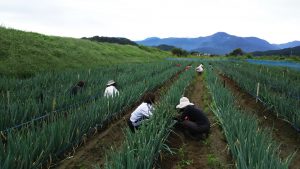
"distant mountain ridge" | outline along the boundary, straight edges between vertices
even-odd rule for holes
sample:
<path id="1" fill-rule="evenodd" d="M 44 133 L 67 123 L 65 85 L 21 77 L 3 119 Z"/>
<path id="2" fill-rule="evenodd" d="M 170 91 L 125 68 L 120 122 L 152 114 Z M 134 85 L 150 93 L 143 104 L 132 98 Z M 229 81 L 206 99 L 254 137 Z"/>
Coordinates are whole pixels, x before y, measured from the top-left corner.
<path id="1" fill-rule="evenodd" d="M 136 43 L 147 46 L 158 46 L 163 44 L 165 45 L 169 45 L 181 48 L 190 51 L 195 51 L 204 53 L 219 54 L 223 55 L 229 53 L 233 50 L 240 47 L 243 51 L 248 52 L 261 51 L 274 50 L 281 49 L 285 45 L 283 44 L 271 44 L 265 40 L 255 37 L 240 37 L 228 34 L 224 32 L 219 32 L 212 35 L 204 37 L 190 38 L 175 38 L 173 37 L 160 39 L 162 38 L 153 37 L 140 41 L 136 41 Z M 290 43 L 284 44 L 287 46 L 292 45 L 300 41 L 295 41 L 295 43 Z"/>
<path id="2" fill-rule="evenodd" d="M 290 42 L 282 44 L 272 44 L 276 46 L 277 46 L 281 49 L 288 48 L 297 47 L 295 46 L 300 46 L 300 41 L 294 41 Z"/>
<path id="3" fill-rule="evenodd" d="M 251 53 L 255 56 L 268 56 L 272 55 L 283 56 L 300 56 L 300 46 L 295 46 L 297 47 L 290 48 L 286 48 L 278 50 L 261 51 Z"/>

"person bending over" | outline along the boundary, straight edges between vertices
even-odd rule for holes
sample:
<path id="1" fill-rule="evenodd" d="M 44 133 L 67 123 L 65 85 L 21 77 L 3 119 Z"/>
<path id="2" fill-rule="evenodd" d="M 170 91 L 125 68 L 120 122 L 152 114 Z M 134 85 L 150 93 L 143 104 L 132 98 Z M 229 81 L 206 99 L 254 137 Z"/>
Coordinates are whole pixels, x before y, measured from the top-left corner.
<path id="1" fill-rule="evenodd" d="M 129 120 L 128 119 L 128 124 L 132 132 L 136 132 L 134 131 L 139 128 L 139 127 L 145 120 L 150 118 L 152 115 L 153 109 L 153 105 L 155 101 L 155 95 L 152 93 L 148 93 L 143 97 L 143 101 L 132 113 Z"/>
<path id="2" fill-rule="evenodd" d="M 181 99 L 180 97 L 180 102 L 176 107 L 181 113 L 181 114 L 177 119 L 178 121 L 176 125 L 177 126 L 182 129 L 183 129 L 184 134 L 190 136 L 195 139 L 202 139 L 204 134 L 207 138 L 210 130 L 210 123 L 208 119 L 201 109 L 195 107 L 195 105 L 189 101 L 190 100 L 186 97 L 182 97 Z"/>
<path id="3" fill-rule="evenodd" d="M 80 91 L 81 93 L 85 85 L 85 82 L 81 80 L 82 81 L 80 81 L 74 86 L 70 89 L 70 92 L 71 96 L 76 96 Z"/>
<path id="4" fill-rule="evenodd" d="M 197 67 L 195 68 L 197 69 L 195 69 L 198 74 L 201 75 L 203 73 L 204 69 L 202 64 L 201 64 Z"/>

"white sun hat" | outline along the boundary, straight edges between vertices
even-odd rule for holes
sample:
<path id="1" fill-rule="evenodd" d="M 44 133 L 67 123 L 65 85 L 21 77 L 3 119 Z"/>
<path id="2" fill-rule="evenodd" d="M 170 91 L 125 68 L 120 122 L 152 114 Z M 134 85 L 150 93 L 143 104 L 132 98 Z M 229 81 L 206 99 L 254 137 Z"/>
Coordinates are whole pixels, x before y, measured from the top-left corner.
<path id="1" fill-rule="evenodd" d="M 110 85 L 115 84 L 115 81 L 113 80 L 109 80 L 107 83 L 107 85 Z"/>
<path id="2" fill-rule="evenodd" d="M 179 109 L 185 108 L 185 107 L 190 105 L 194 105 L 195 104 L 191 103 L 187 97 L 184 97 L 180 98 L 180 103 L 175 107 Z"/>

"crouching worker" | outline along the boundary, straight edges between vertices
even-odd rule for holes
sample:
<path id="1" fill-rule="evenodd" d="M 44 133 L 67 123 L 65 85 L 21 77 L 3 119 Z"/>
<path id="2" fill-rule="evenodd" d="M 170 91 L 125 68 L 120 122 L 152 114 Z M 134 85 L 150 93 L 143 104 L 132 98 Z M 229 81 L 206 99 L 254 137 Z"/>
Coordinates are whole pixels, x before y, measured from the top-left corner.
<path id="1" fill-rule="evenodd" d="M 204 113 L 199 109 L 195 107 L 193 103 L 190 102 L 188 98 L 184 97 L 180 98 L 180 103 L 175 107 L 182 113 L 176 120 L 178 121 L 176 125 L 178 127 L 182 129 L 185 135 L 197 140 L 208 136 L 210 129 L 210 123 L 208 119 Z"/>
<path id="2" fill-rule="evenodd" d="M 129 120 L 128 121 L 128 125 L 130 128 L 132 132 L 136 132 L 134 131 L 139 128 L 139 127 L 144 121 L 148 119 L 152 116 L 152 112 L 154 108 L 153 109 L 153 105 L 155 101 L 155 95 L 152 93 L 148 93 L 143 97 L 143 101 L 132 113 Z"/>
<path id="3" fill-rule="evenodd" d="M 80 81 L 74 86 L 70 89 L 70 92 L 71 96 L 74 96 L 77 95 L 80 91 L 81 93 L 85 85 L 85 82 L 81 80 L 82 81 Z"/>
<path id="4" fill-rule="evenodd" d="M 114 80 L 110 80 L 107 82 L 107 86 L 104 93 L 104 97 L 113 97 L 120 94 L 119 93 L 119 92 L 116 87 L 116 82 Z"/>
<path id="5" fill-rule="evenodd" d="M 195 69 L 198 74 L 201 75 L 203 73 L 204 69 L 202 64 L 201 64 L 197 67 L 195 68 L 197 69 Z"/>

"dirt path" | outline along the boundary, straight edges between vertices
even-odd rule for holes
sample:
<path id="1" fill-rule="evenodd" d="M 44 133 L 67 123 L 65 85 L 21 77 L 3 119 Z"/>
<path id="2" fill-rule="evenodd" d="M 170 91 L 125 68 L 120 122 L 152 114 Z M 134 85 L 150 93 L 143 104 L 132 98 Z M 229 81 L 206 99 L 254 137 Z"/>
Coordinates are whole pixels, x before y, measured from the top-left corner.
<path id="1" fill-rule="evenodd" d="M 286 157 L 290 154 L 296 151 L 300 151 L 300 134 L 296 132 L 296 130 L 288 123 L 284 121 L 277 118 L 274 112 L 267 110 L 265 106 L 261 102 L 256 103 L 256 100 L 252 96 L 241 89 L 234 81 L 229 78 L 225 76 L 219 75 L 224 81 L 225 86 L 229 88 L 233 93 L 239 102 L 236 103 L 239 108 L 246 111 L 248 113 L 256 115 L 259 121 L 259 125 L 271 131 L 273 139 L 277 142 L 281 144 L 280 151 L 280 157 Z M 300 153 L 298 152 L 295 156 L 293 161 L 289 169 L 300 169 Z"/>
<path id="2" fill-rule="evenodd" d="M 80 147 L 74 152 L 68 155 L 68 157 L 56 164 L 50 168 L 61 169 L 94 169 L 94 165 L 98 165 L 102 168 L 105 162 L 105 156 L 107 152 L 111 150 L 111 147 L 118 148 L 122 145 L 125 136 L 123 132 L 123 129 L 127 128 L 127 120 L 132 112 L 141 102 L 141 101 L 132 106 L 130 110 L 126 110 L 126 111 L 122 117 L 108 124 L 107 128 L 99 133 L 96 134 L 85 142 L 85 144 Z M 166 82 L 164 84 L 153 91 L 156 97 L 158 101 L 162 92 L 163 94 L 172 84 L 177 79 L 179 74 L 185 70 L 182 70 L 173 76 Z"/>
<path id="3" fill-rule="evenodd" d="M 55 167 L 53 168 L 62 169 L 81 169 L 94 168 L 94 165 L 98 164 L 101 168 L 102 167 L 105 161 L 105 156 L 106 152 L 110 150 L 111 146 L 118 147 L 121 145 L 124 138 L 124 134 L 121 130 L 125 127 L 127 127 L 126 123 L 126 119 L 129 117 L 130 113 L 128 113 L 120 119 L 114 123 L 113 123 L 104 131 L 94 137 L 84 145 L 77 150 L 76 150 L 75 154 L 72 155 L 68 157 L 62 161 Z"/>
<path id="4" fill-rule="evenodd" d="M 203 141 L 196 141 L 186 137 L 179 131 L 175 129 L 173 133 L 171 133 L 168 139 L 167 143 L 169 146 L 176 154 L 172 155 L 165 153 L 162 155 L 162 159 L 160 163 L 158 168 L 167 169 L 212 169 L 233 168 L 232 160 L 228 152 L 227 144 L 223 134 L 222 135 L 221 129 L 216 122 L 215 117 L 209 107 L 210 101 L 208 90 L 206 88 L 203 81 L 203 76 L 198 76 L 193 82 L 188 89 L 185 95 L 189 98 L 191 102 L 202 109 L 207 115 L 212 125 L 211 129 L 211 133 L 209 136 L 209 138 Z"/>

